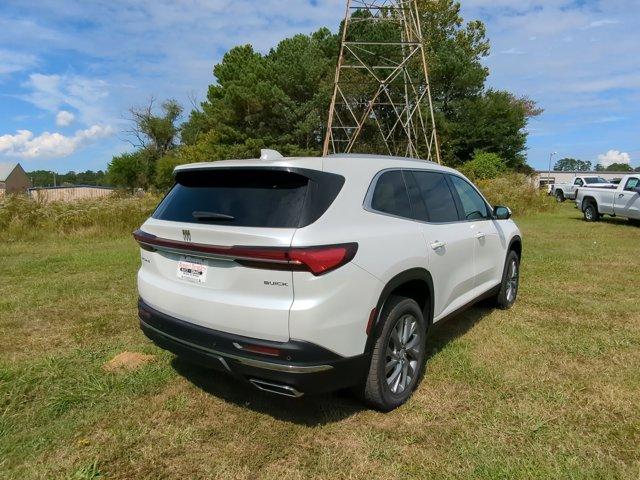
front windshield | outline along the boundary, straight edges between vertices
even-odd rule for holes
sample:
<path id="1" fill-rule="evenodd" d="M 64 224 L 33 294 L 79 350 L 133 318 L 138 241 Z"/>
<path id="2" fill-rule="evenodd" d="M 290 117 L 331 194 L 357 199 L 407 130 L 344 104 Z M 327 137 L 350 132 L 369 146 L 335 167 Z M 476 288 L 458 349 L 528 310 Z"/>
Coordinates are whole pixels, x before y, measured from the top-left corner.
<path id="1" fill-rule="evenodd" d="M 585 180 L 587 184 L 604 184 L 609 183 L 607 180 L 601 177 L 586 177 Z"/>

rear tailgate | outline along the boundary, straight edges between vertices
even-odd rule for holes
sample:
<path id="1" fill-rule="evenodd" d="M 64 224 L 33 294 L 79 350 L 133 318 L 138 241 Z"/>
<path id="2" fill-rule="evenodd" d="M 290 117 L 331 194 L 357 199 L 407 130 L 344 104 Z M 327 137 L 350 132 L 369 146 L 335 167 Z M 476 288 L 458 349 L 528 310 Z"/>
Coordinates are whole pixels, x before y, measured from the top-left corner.
<path id="1" fill-rule="evenodd" d="M 289 311 L 294 300 L 293 277 L 287 254 L 297 228 L 311 223 L 325 212 L 345 182 L 342 177 L 314 170 L 272 167 L 236 167 L 184 170 L 177 173 L 176 184 L 154 213 L 135 235 L 141 245 L 142 266 L 138 276 L 139 293 L 143 300 L 158 311 L 208 328 L 250 337 L 283 342 L 289 340 Z"/>
<path id="2" fill-rule="evenodd" d="M 227 255 L 232 247 L 289 247 L 304 203 L 308 181 L 305 177 L 285 171 L 243 170 L 214 170 L 208 171 L 186 171 L 178 174 L 176 185 L 140 230 L 150 237 L 170 241 L 141 250 L 142 264 L 138 278 L 140 297 L 151 306 L 162 312 L 183 320 L 214 329 L 251 337 L 286 342 L 289 338 L 288 324 L 289 310 L 293 300 L 292 271 L 255 268 L 239 263 L 236 257 Z M 207 253 L 206 247 L 215 251 Z"/>

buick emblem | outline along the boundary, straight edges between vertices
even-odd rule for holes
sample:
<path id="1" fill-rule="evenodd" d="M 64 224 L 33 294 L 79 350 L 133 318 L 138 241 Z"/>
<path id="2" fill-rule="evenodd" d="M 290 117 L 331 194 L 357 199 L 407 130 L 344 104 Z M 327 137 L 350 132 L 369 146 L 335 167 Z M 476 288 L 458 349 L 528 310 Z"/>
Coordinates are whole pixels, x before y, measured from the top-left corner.
<path id="1" fill-rule="evenodd" d="M 191 242 L 191 235 L 190 230 L 186 229 L 183 229 L 182 232 L 184 240 L 184 241 L 189 242 Z"/>

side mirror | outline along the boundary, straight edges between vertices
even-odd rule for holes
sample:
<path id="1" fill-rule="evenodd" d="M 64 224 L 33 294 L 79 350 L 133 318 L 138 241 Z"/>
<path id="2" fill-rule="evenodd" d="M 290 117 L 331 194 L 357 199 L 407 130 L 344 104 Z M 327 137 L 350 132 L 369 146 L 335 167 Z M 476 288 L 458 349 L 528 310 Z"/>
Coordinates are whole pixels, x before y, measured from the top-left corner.
<path id="1" fill-rule="evenodd" d="M 494 209 L 494 217 L 498 220 L 507 220 L 511 218 L 512 214 L 511 210 L 507 207 L 503 206 L 495 206 Z"/>
<path id="2" fill-rule="evenodd" d="M 640 194 L 640 186 L 638 186 L 633 190 L 637 193 Z"/>

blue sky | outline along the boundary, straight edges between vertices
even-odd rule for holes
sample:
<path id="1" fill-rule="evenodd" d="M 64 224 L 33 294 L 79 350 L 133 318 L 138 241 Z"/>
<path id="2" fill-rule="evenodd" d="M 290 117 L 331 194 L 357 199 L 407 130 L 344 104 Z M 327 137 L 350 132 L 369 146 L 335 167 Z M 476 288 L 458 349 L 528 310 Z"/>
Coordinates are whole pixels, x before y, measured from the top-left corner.
<path id="1" fill-rule="evenodd" d="M 265 52 L 281 39 L 299 32 L 308 33 L 323 25 L 335 29 L 344 12 L 344 0 L 289 1 L 273 0 L 136 0 L 89 1 L 73 0 L 4 0 L 0 5 L 0 162 L 20 161 L 27 170 L 42 169 L 61 171 L 105 168 L 113 154 L 130 149 L 123 131 L 127 129 L 126 113 L 130 106 L 144 104 L 148 98 L 176 98 L 188 108 L 192 97 L 202 101 L 208 84 L 212 83 L 212 66 L 234 45 L 248 43 Z M 489 85 L 534 98 L 546 112 L 529 124 L 528 163 L 537 168 L 546 168 L 550 152 L 603 163 L 621 161 L 640 166 L 640 21 L 640 4 L 638 0 L 569 1 L 559 0 L 463 0 L 464 19 L 480 19 L 486 23 L 493 50 L 485 62 L 491 71 Z"/>

